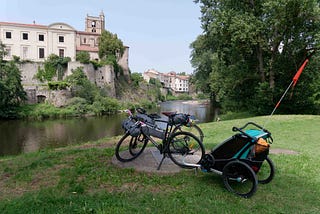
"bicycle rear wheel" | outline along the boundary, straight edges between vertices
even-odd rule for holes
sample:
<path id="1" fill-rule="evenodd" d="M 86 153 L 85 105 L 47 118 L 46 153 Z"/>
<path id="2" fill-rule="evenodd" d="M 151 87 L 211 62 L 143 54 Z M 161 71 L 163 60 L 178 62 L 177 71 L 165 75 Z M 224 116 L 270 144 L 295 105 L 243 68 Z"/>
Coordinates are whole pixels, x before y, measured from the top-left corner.
<path id="1" fill-rule="evenodd" d="M 205 150 L 203 145 L 199 138 L 194 135 L 194 134 L 187 132 L 181 131 L 183 132 L 178 132 L 174 133 L 169 137 L 168 146 L 168 154 L 172 161 L 179 166 L 185 168 L 193 168 L 197 167 L 196 164 L 199 164 L 205 153 Z"/>
<path id="2" fill-rule="evenodd" d="M 147 144 L 148 140 L 143 134 L 141 134 L 137 137 L 133 137 L 128 134 L 130 133 L 126 133 L 119 141 L 117 145 L 116 144 L 115 154 L 117 159 L 122 162 L 127 162 L 132 160 L 136 158 L 142 153 L 145 148 Z"/>
<path id="3" fill-rule="evenodd" d="M 263 162 L 259 170 L 256 175 L 257 175 L 258 181 L 258 182 L 262 184 L 266 184 L 270 182 L 273 178 L 274 177 L 275 169 L 273 161 L 268 157 L 266 157 L 266 158 Z"/>
<path id="4" fill-rule="evenodd" d="M 185 131 L 183 132 L 189 132 L 193 134 L 200 139 L 201 143 L 202 141 L 203 143 L 204 135 L 202 131 L 198 125 L 194 124 L 190 126 L 183 126 L 185 125 L 177 126 L 176 126 L 172 132 L 173 133 Z"/>

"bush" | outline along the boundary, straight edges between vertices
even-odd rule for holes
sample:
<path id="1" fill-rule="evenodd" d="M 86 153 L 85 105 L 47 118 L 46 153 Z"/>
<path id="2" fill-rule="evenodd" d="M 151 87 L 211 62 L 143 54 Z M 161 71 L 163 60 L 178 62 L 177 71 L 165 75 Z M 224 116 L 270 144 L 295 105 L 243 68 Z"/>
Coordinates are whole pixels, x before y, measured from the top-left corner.
<path id="1" fill-rule="evenodd" d="M 84 64 L 86 64 L 90 63 L 90 56 L 89 52 L 83 51 L 81 51 L 77 53 L 76 56 L 76 61 L 78 61 Z"/>
<path id="2" fill-rule="evenodd" d="M 62 90 L 66 89 L 69 85 L 67 82 L 61 81 L 57 81 L 55 82 L 48 82 L 48 86 L 50 90 Z"/>
<path id="3" fill-rule="evenodd" d="M 80 115 L 84 115 L 85 114 L 90 110 L 90 106 L 86 100 L 86 99 L 79 97 L 73 97 L 70 101 L 68 107 L 72 108 L 76 113 L 76 114 Z"/>
<path id="4" fill-rule="evenodd" d="M 94 103 L 93 101 L 92 108 L 93 112 L 97 115 L 109 114 L 114 113 L 118 110 L 119 110 L 120 106 L 119 102 L 115 99 L 114 98 L 98 96 L 97 98 L 96 96 Z"/>

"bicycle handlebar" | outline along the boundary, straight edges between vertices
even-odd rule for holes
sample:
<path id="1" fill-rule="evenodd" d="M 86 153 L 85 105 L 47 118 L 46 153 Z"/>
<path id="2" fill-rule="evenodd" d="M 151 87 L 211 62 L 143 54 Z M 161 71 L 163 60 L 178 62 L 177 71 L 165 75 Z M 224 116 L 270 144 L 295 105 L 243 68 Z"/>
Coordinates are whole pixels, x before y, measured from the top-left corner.
<path id="1" fill-rule="evenodd" d="M 264 132 L 268 133 L 271 137 L 271 133 L 267 130 L 265 129 L 261 126 L 253 122 L 249 122 L 247 123 L 243 126 L 239 128 L 237 127 L 233 127 L 232 130 L 233 132 L 237 132 L 237 131 L 246 136 L 256 141 L 258 139 L 255 137 L 251 136 L 242 130 L 245 128 L 249 125 L 252 125 L 258 128 Z"/>

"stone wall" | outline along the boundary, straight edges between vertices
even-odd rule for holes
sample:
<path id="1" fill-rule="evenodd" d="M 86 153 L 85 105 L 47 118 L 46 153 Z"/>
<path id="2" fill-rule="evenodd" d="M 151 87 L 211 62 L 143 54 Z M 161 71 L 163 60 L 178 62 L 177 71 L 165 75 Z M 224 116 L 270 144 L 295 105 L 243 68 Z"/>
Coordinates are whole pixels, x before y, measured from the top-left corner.
<path id="1" fill-rule="evenodd" d="M 63 106 L 67 104 L 67 100 L 71 97 L 71 92 L 67 90 L 56 90 L 58 91 L 49 90 L 46 82 L 41 82 L 35 78 L 39 68 L 43 68 L 43 63 L 25 63 L 18 66 L 21 71 L 22 80 L 22 84 L 28 96 L 28 103 L 37 103 L 43 101 L 43 99 L 48 102 L 53 104 L 56 106 Z M 116 96 L 115 85 L 114 81 L 115 77 L 113 66 L 109 65 L 99 68 L 95 70 L 93 64 L 82 64 L 78 62 L 69 62 L 68 67 L 65 73 L 64 78 L 72 74 L 72 71 L 79 67 L 82 67 L 84 72 L 90 81 L 100 87 L 108 87 L 109 96 L 114 97 Z"/>

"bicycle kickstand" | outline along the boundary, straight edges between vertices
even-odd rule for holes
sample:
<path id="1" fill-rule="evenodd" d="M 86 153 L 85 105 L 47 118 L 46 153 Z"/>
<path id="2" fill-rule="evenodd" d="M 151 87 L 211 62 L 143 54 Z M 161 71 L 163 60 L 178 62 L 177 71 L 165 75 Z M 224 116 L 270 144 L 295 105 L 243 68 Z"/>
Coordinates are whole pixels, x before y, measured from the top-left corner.
<path id="1" fill-rule="evenodd" d="M 166 157 L 165 153 L 163 153 L 163 156 L 157 168 L 157 170 L 160 170 L 161 166 L 163 162 Z"/>

